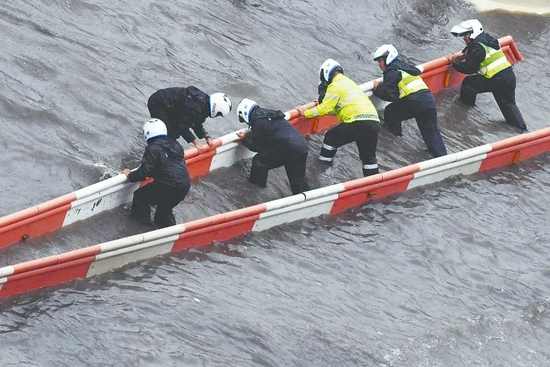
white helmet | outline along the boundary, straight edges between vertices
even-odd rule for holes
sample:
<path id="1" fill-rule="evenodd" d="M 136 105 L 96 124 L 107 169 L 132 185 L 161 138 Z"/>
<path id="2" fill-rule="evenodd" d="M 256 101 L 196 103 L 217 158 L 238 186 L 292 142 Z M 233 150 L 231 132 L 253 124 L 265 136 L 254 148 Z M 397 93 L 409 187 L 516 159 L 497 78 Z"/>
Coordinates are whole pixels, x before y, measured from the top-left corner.
<path id="1" fill-rule="evenodd" d="M 243 123 L 249 124 L 250 122 L 250 114 L 254 108 L 259 106 L 255 101 L 248 98 L 244 98 L 239 104 L 236 111 L 237 117 L 238 117 L 240 122 Z"/>
<path id="2" fill-rule="evenodd" d="M 215 93 L 209 96 L 209 105 L 210 111 L 209 116 L 212 118 L 220 116 L 224 117 L 231 111 L 232 105 L 230 100 L 225 93 Z"/>
<path id="3" fill-rule="evenodd" d="M 343 70 L 340 64 L 336 61 L 332 59 L 327 59 L 321 66 L 319 71 L 320 75 L 320 78 L 321 82 L 326 82 L 330 83 L 332 79 L 332 73 L 336 70 L 338 70 L 343 73 Z"/>
<path id="4" fill-rule="evenodd" d="M 162 136 L 167 136 L 167 130 L 166 126 L 162 120 L 156 118 L 152 118 L 145 123 L 143 127 L 143 134 L 146 141 L 152 138 Z"/>
<path id="5" fill-rule="evenodd" d="M 381 58 L 385 58 L 386 65 L 388 65 L 392 63 L 398 56 L 398 52 L 396 48 L 391 44 L 383 44 L 374 51 L 373 56 L 374 61 L 376 61 Z"/>
<path id="6" fill-rule="evenodd" d="M 455 36 L 462 36 L 469 31 L 471 34 L 469 38 L 474 39 L 482 33 L 484 32 L 483 28 L 480 22 L 476 19 L 471 19 L 461 22 L 460 24 L 456 25 L 451 29 L 451 33 Z"/>

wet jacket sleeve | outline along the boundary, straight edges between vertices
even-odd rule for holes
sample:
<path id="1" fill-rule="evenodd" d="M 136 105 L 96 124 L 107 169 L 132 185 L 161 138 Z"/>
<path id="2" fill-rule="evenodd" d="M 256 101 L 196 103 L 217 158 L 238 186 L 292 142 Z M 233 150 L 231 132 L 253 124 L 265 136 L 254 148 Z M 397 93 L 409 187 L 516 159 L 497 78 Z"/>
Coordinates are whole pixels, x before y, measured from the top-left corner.
<path id="1" fill-rule="evenodd" d="M 255 149 L 254 142 L 252 134 L 252 132 L 248 132 L 245 136 L 246 137 L 242 140 L 242 144 L 249 150 L 257 152 L 258 150 Z"/>
<path id="2" fill-rule="evenodd" d="M 340 98 L 340 92 L 338 88 L 335 83 L 328 84 L 328 86 L 324 97 L 322 103 L 310 109 L 304 111 L 304 116 L 307 118 L 311 118 L 317 116 L 321 116 L 329 114 L 334 111 L 338 102 Z"/>
<path id="3" fill-rule="evenodd" d="M 254 152 L 259 152 L 266 148 L 267 142 L 267 133 L 265 129 L 259 120 L 253 127 L 251 131 L 246 135 L 242 142 L 245 147 Z"/>
<path id="4" fill-rule="evenodd" d="M 474 74 L 478 72 L 480 63 L 485 59 L 486 53 L 484 48 L 479 43 L 475 43 L 472 47 L 468 47 L 465 49 L 466 57 L 464 60 L 456 60 L 452 63 L 452 67 L 457 71 L 464 74 Z"/>
<path id="5" fill-rule="evenodd" d="M 200 138 L 198 139 L 204 138 L 207 134 L 203 126 L 204 121 L 199 121 L 198 119 L 194 119 L 188 116 L 187 116 L 182 119 L 183 122 L 179 126 L 179 132 L 185 141 L 189 143 L 193 142 L 196 138 Z M 191 129 L 192 129 L 195 133 L 194 135 Z"/>
<path id="6" fill-rule="evenodd" d="M 387 70 L 383 77 L 383 81 L 373 92 L 374 95 L 381 99 L 385 101 L 395 101 L 399 99 L 399 92 L 398 83 L 402 80 L 402 76 L 400 72 L 395 69 L 390 69 L 392 70 Z"/>
<path id="7" fill-rule="evenodd" d="M 155 167 L 157 161 L 154 150 L 151 146 L 147 146 L 142 158 L 141 164 L 139 168 L 129 174 L 128 178 L 130 182 L 136 182 L 145 180 L 147 177 L 151 177 Z"/>
<path id="8" fill-rule="evenodd" d="M 200 139 L 205 138 L 210 135 L 206 132 L 202 122 L 196 122 L 193 126 L 193 131 L 194 131 L 196 136 Z"/>
<path id="9" fill-rule="evenodd" d="M 187 91 L 188 95 L 185 99 L 185 104 L 181 120 L 180 133 L 183 138 L 189 143 L 195 140 L 196 136 L 199 139 L 205 138 L 206 132 L 203 125 L 207 117 L 206 106 L 208 103 L 209 96 L 199 89 L 193 86 L 188 86 Z M 194 131 L 195 135 L 190 131 Z"/>
<path id="10" fill-rule="evenodd" d="M 197 138 L 200 139 L 205 138 L 209 135 L 204 128 L 202 122 L 186 122 L 191 119 L 184 119 L 185 122 L 179 126 L 179 132 L 180 134 L 186 142 L 191 143 Z M 191 128 L 195 133 L 191 132 Z"/>
<path id="11" fill-rule="evenodd" d="M 192 143 L 195 139 L 196 138 L 195 136 L 190 130 L 187 126 L 180 126 L 179 132 L 183 139 L 188 143 Z"/>

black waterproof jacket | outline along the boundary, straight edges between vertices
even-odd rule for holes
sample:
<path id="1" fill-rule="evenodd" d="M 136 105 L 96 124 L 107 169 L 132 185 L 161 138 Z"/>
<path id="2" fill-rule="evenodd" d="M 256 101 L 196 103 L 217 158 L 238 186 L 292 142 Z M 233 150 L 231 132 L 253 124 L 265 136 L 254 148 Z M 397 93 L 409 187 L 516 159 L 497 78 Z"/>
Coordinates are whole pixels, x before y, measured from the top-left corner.
<path id="1" fill-rule="evenodd" d="M 304 137 L 284 118 L 284 113 L 279 110 L 272 110 L 255 107 L 251 114 L 250 121 L 251 133 L 245 135 L 242 143 L 250 150 L 256 152 L 260 152 L 266 149 L 277 146 L 282 147 L 286 147 L 296 153 L 308 153 L 308 147 Z"/>
<path id="2" fill-rule="evenodd" d="M 149 104 L 154 103 L 158 108 L 162 108 L 166 114 L 169 121 L 165 121 L 166 124 L 170 124 L 177 129 L 178 136 L 181 135 L 189 144 L 196 139 L 190 129 L 193 129 L 196 135 L 199 139 L 204 138 L 206 133 L 203 124 L 209 115 L 209 95 L 192 85 L 188 87 L 175 87 L 158 90 L 150 98 Z"/>
<path id="3" fill-rule="evenodd" d="M 478 72 L 480 63 L 486 58 L 486 51 L 480 43 L 482 43 L 494 49 L 499 50 L 500 46 L 497 39 L 484 32 L 476 37 L 477 38 L 471 40 L 469 44 L 464 48 L 463 52 L 466 56 L 464 60 L 456 60 L 452 63 L 452 67 L 460 73 L 469 74 L 474 74 Z M 507 68 L 496 74 L 493 78 L 504 71 L 511 68 Z"/>
<path id="4" fill-rule="evenodd" d="M 402 75 L 398 70 L 402 70 L 411 75 L 417 76 L 421 74 L 421 71 L 415 66 L 407 63 L 397 58 L 391 63 L 387 67 L 383 74 L 383 82 L 374 90 L 373 94 L 383 100 L 392 102 L 399 100 L 399 91 L 398 84 L 402 79 Z M 403 98 L 410 101 L 414 101 L 425 108 L 436 108 L 434 97 L 430 90 L 424 89 L 410 94 Z"/>
<path id="5" fill-rule="evenodd" d="M 131 172 L 128 177 L 130 182 L 144 181 L 148 177 L 153 177 L 155 181 L 161 182 L 177 188 L 184 188 L 189 186 L 190 182 L 190 177 L 184 159 L 184 150 L 180 143 L 173 139 L 166 137 L 156 137 L 148 140 L 147 146 L 143 155 L 140 167 L 136 170 Z"/>

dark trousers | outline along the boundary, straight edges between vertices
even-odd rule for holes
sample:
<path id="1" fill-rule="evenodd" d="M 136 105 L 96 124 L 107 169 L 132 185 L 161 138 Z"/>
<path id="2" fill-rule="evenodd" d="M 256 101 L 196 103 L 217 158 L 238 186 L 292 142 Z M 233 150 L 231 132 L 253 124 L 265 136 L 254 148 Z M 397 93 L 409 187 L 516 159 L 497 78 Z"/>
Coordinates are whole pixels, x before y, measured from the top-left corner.
<path id="1" fill-rule="evenodd" d="M 376 157 L 376 151 L 380 126 L 379 121 L 367 120 L 360 120 L 352 123 L 341 123 L 328 131 L 325 135 L 319 159 L 324 162 L 331 163 L 334 159 L 338 148 L 348 143 L 355 142 L 358 148 L 360 158 L 363 164 L 362 168 L 364 177 L 379 173 L 379 170 Z"/>
<path id="2" fill-rule="evenodd" d="M 486 78 L 480 75 L 475 75 L 467 76 L 462 82 L 460 94 L 460 98 L 463 103 L 469 106 L 474 106 L 476 101 L 477 94 L 482 93 L 491 92 L 493 95 L 507 123 L 513 126 L 517 127 L 521 130 L 527 130 L 526 124 L 520 111 L 516 104 L 515 97 L 516 79 L 512 68 L 511 67 L 502 71 L 491 78 Z"/>
<path id="3" fill-rule="evenodd" d="M 430 153 L 436 157 L 447 155 L 447 151 L 444 142 L 437 125 L 437 110 L 434 108 L 426 108 L 412 100 L 402 99 L 391 103 L 385 108 L 384 113 L 385 127 L 396 136 L 402 136 L 402 121 L 414 118 L 420 131 L 422 137 Z"/>
<path id="4" fill-rule="evenodd" d="M 181 188 L 177 188 L 157 181 L 153 181 L 140 188 L 134 192 L 132 206 L 132 215 L 144 224 L 150 224 L 150 207 L 156 205 L 156 210 L 154 218 L 154 223 L 161 228 L 171 226 L 176 224 L 172 209 L 182 201 L 186 196 L 190 188 L 190 185 Z"/>
<path id="5" fill-rule="evenodd" d="M 266 187 L 269 170 L 283 166 L 284 165 L 291 188 L 292 194 L 296 194 L 310 190 L 308 181 L 305 176 L 306 170 L 306 164 L 308 152 L 297 151 L 288 146 L 277 146 L 258 153 L 253 157 L 249 181 L 261 187 Z"/>
<path id="6" fill-rule="evenodd" d="M 173 121 L 167 114 L 166 107 L 162 101 L 161 101 L 156 92 L 149 97 L 147 105 L 150 113 L 150 118 L 157 118 L 164 122 L 167 128 L 167 136 L 174 139 L 178 139 L 180 135 L 180 132 L 177 126 Z"/>

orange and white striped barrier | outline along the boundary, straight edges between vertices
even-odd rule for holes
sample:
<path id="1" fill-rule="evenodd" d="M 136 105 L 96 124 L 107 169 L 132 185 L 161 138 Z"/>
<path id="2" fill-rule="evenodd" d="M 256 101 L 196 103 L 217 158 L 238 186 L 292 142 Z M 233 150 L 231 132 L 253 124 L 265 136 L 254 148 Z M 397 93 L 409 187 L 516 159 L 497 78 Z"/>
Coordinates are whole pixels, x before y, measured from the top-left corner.
<path id="1" fill-rule="evenodd" d="M 455 175 L 467 175 L 497 167 L 508 165 L 550 151 L 550 127 L 536 131 L 516 136 L 493 144 L 489 144 L 375 175 L 325 187 L 288 197 L 158 230 L 115 240 L 73 251 L 0 268 L 0 298 L 101 274 L 131 263 L 160 255 L 209 244 L 215 241 L 224 241 L 252 231 L 261 231 L 286 223 L 327 214 L 333 215 L 351 207 L 359 206 L 369 201 L 424 185 L 438 182 Z"/>
<path id="2" fill-rule="evenodd" d="M 114 208 L 131 201 L 133 192 L 139 187 L 139 183 L 129 183 L 124 174 L 119 175 L 38 205 L 0 218 L 0 248 L 4 247 L 16 242 L 51 232 L 75 222 Z M 235 131 L 214 140 L 214 147 L 205 149 L 201 155 L 195 147 L 185 151 L 185 158 L 191 178 L 200 177 L 218 168 L 230 166 L 240 160 L 251 157 L 255 154 L 242 146 Z M 447 87 L 458 85 L 464 77 L 449 66 L 449 62 L 446 56 L 417 66 L 423 71 L 422 76 L 434 94 Z M 303 136 L 323 131 L 337 124 L 337 119 L 332 116 L 323 116 L 310 119 L 300 116 L 297 109 L 286 112 L 286 117 Z M 523 60 L 511 36 L 507 36 L 498 40 L 511 63 Z M 360 86 L 369 96 L 380 111 L 386 103 L 372 95 L 373 80 Z M 317 102 L 311 102 L 305 107 L 313 107 Z M 455 56 L 462 56 L 460 52 Z"/>

